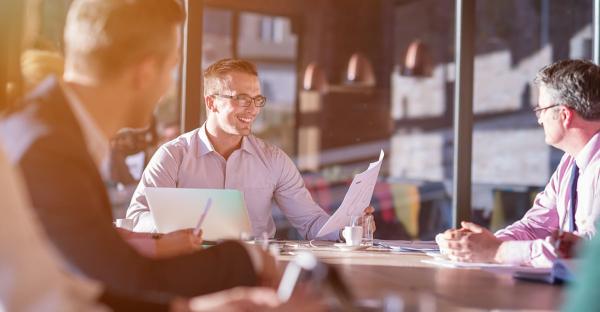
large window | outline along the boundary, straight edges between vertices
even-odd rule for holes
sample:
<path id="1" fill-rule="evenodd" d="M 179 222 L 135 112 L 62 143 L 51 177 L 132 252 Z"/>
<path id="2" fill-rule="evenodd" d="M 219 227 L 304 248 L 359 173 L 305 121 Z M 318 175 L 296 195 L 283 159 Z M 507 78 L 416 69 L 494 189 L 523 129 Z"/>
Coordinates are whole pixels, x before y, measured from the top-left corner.
<path id="1" fill-rule="evenodd" d="M 563 153 L 547 145 L 544 141 L 544 131 L 537 121 L 531 109 L 537 102 L 537 88 L 532 81 L 540 68 L 557 60 L 571 58 L 591 59 L 592 22 L 592 1 L 584 0 L 570 1 L 527 0 L 523 1 L 477 1 L 477 25 L 474 94 L 474 111 L 476 118 L 473 136 L 473 211 L 479 216 L 478 221 L 494 229 L 498 229 L 520 218 L 531 205 L 533 196 L 547 183 Z"/>
<path id="2" fill-rule="evenodd" d="M 233 57 L 247 59 L 257 64 L 262 91 L 268 100 L 254 126 L 257 136 L 280 147 L 294 160 L 315 200 L 330 214 L 339 206 L 354 174 L 365 169 L 384 149 L 386 156 L 372 202 L 377 208 L 378 237 L 431 239 L 434 234 L 450 226 L 453 153 L 453 126 L 455 74 L 454 53 L 454 1 L 438 0 L 340 0 L 307 2 L 299 0 L 282 1 L 247 1 L 242 2 L 204 1 L 203 15 L 188 18 L 202 18 L 203 34 L 194 40 L 202 40 L 202 64 L 204 68 L 219 59 Z M 472 215 L 475 221 L 495 229 L 521 217 L 530 206 L 533 195 L 546 183 L 563 153 L 545 144 L 543 133 L 530 109 L 536 103 L 537 91 L 532 82 L 536 72 L 543 66 L 559 59 L 592 57 L 592 0 L 559 1 L 555 0 L 481 0 L 476 2 L 475 64 L 473 101 L 474 115 L 472 177 Z M 25 48 L 62 53 L 62 30 L 69 0 L 51 1 L 31 0 L 26 2 L 27 14 L 35 16 L 25 28 Z M 158 129 L 164 140 L 175 136 L 180 122 L 180 103 L 175 85 L 156 113 Z M 285 217 L 278 218 L 281 236 L 289 235 Z"/>

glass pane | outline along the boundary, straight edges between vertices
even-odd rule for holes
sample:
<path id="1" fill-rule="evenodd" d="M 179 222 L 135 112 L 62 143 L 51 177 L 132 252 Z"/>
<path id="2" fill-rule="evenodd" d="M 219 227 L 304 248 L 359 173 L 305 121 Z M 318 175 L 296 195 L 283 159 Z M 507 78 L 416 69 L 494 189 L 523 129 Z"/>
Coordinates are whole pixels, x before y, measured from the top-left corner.
<path id="1" fill-rule="evenodd" d="M 392 192 L 396 217 L 405 231 L 405 237 L 409 237 L 430 240 L 438 233 L 450 227 L 451 206 L 452 158 L 453 127 L 452 122 L 454 75 L 453 53 L 454 5 L 452 1 L 414 1 L 394 6 L 394 49 L 395 67 L 391 76 L 391 100 L 390 115 L 394 122 L 394 129 L 390 139 L 390 169 L 388 181 Z"/>
<path id="2" fill-rule="evenodd" d="M 294 121 L 295 112 L 297 73 L 296 68 L 294 64 L 266 63 L 257 63 L 262 92 L 267 98 L 267 104 L 263 108 L 253 127 L 254 133 L 259 137 L 281 148 L 289 155 L 293 155 L 294 149 Z"/>
<path id="3" fill-rule="evenodd" d="M 476 222 L 489 226 L 494 230 L 501 228 L 521 218 L 531 206 L 533 198 L 548 181 L 563 153 L 547 145 L 544 140 L 544 133 L 531 110 L 532 106 L 537 104 L 537 88 L 532 81 L 540 68 L 559 59 L 591 57 L 592 24 L 592 0 L 560 1 L 536 0 L 512 1 L 477 1 L 477 27 L 474 94 L 474 109 L 476 120 L 473 136 L 473 212 Z"/>
<path id="4" fill-rule="evenodd" d="M 334 5 L 330 9 L 315 7 L 314 14 L 327 14 L 323 23 L 305 27 L 303 40 L 304 52 L 315 58 L 304 58 L 303 90 L 299 92 L 298 166 L 303 172 L 306 184 L 317 202 L 329 213 L 333 213 L 341 204 L 354 174 L 363 171 L 378 158 L 380 150 L 384 150 L 386 154 L 371 201 L 375 208 L 376 238 L 392 239 L 431 238 L 449 227 L 451 198 L 448 190 L 451 180 L 452 130 L 451 115 L 452 107 L 453 69 L 453 1 L 404 1 L 379 3 L 352 2 L 352 6 Z"/>
<path id="5" fill-rule="evenodd" d="M 233 56 L 232 45 L 232 35 L 231 31 L 232 21 L 232 12 L 227 10 L 211 8 L 204 8 L 203 25 L 203 35 L 202 52 L 203 56 L 202 63 L 204 68 L 217 61 L 224 58 L 229 58 Z"/>
<path id="6" fill-rule="evenodd" d="M 285 17 L 264 15 L 246 12 L 240 14 L 239 28 L 238 49 L 238 56 L 242 58 L 253 59 L 270 59 L 295 61 L 297 53 L 297 36 L 292 31 L 290 18 Z"/>

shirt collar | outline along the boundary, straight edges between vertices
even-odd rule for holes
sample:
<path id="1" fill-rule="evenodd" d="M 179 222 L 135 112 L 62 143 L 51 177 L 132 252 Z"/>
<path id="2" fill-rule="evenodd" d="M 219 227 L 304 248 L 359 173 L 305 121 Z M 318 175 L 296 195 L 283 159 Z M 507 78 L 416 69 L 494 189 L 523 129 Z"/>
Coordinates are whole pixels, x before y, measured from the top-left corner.
<path id="1" fill-rule="evenodd" d="M 600 132 L 598 132 L 588 141 L 584 147 L 578 154 L 575 158 L 575 162 L 579 169 L 583 171 L 594 157 L 600 150 Z"/>
<path id="2" fill-rule="evenodd" d="M 211 152 L 216 152 L 213 145 L 208 138 L 206 131 L 206 122 L 198 130 L 199 143 L 198 148 L 198 157 L 203 156 Z M 256 154 L 256 150 L 249 136 L 243 136 L 242 141 L 241 147 L 240 149 L 251 154 Z"/>
<path id="3" fill-rule="evenodd" d="M 247 136 L 244 136 L 242 139 L 241 149 L 244 151 L 254 155 L 258 152 L 256 152 L 256 147 L 250 137 L 251 135 Z"/>
<path id="4" fill-rule="evenodd" d="M 208 137 L 206 133 L 206 123 L 205 123 L 199 128 L 198 133 L 199 140 L 198 151 L 198 155 L 199 157 L 215 151 L 213 146 Z"/>
<path id="5" fill-rule="evenodd" d="M 96 122 L 84 106 L 79 98 L 73 90 L 68 87 L 65 83 L 60 83 L 61 87 L 63 90 L 68 102 L 83 133 L 87 148 L 98 168 L 102 167 L 108 156 L 110 150 L 108 140 L 102 132 Z"/>

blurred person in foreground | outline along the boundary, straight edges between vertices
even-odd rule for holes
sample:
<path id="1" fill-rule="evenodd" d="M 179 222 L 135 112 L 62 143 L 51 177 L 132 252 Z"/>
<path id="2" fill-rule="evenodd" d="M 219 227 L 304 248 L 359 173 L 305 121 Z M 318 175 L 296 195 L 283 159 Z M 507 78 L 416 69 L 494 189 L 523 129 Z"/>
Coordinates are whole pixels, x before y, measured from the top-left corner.
<path id="1" fill-rule="evenodd" d="M 301 175 L 291 159 L 279 148 L 252 135 L 252 125 L 268 99 L 262 95 L 256 66 L 249 61 L 238 59 L 222 59 L 208 66 L 204 73 L 204 97 L 208 119 L 201 127 L 184 134 L 173 140 L 162 145 L 154 155 L 144 171 L 127 212 L 127 218 L 134 220 L 136 231 L 155 231 L 155 224 L 147 202 L 145 191 L 147 187 L 220 188 L 237 189 L 243 191 L 254 236 L 259 237 L 265 232 L 270 237 L 274 236 L 276 230 L 272 215 L 272 201 L 276 202 L 283 213 L 304 239 L 316 239 L 319 231 L 330 217 L 312 198 L 304 183 Z M 340 234 L 336 231 L 318 238 L 330 240 L 340 240 Z M 371 207 L 367 207 L 362 214 L 370 214 L 375 210 Z"/>
<path id="2" fill-rule="evenodd" d="M 188 229 L 161 236 L 148 233 L 136 233 L 113 228 L 110 204 L 101 177 L 101 165 L 107 155 L 109 140 L 121 127 L 141 128 L 148 123 L 155 105 L 171 83 L 171 72 L 178 62 L 180 27 L 184 19 L 184 11 L 177 0 L 80 0 L 72 2 L 65 27 L 65 67 L 63 81 L 53 77 L 44 81 L 23 100 L 17 109 L 0 122 L 0 137 L 9 160 L 20 167 L 35 212 L 48 238 L 67 262 L 70 270 L 101 282 L 109 288 L 125 292 L 158 292 L 171 295 L 192 296 L 209 293 L 237 286 L 274 285 L 277 274 L 274 259 L 264 251 L 235 242 L 227 242 L 206 250 L 198 251 L 201 240 Z M 142 254 L 148 254 L 164 258 L 152 260 Z M 140 246 L 133 249 L 125 240 Z"/>
<path id="3" fill-rule="evenodd" d="M 596 222 L 600 212 L 600 67 L 588 61 L 578 60 L 564 60 L 544 67 L 539 71 L 535 80 L 539 87 L 539 104 L 534 108 L 539 124 L 543 126 L 546 143 L 565 152 L 558 166 L 544 190 L 536 196 L 533 206 L 522 219 L 494 234 L 481 226 L 468 222 L 462 222 L 462 229 L 452 229 L 437 235 L 436 239 L 443 254 L 456 261 L 480 262 L 494 262 L 549 267 L 557 257 L 571 257 L 575 247 L 581 239 L 591 239 L 596 233 Z"/>
<path id="4" fill-rule="evenodd" d="M 50 76 L 54 76 L 61 77 L 64 72 L 64 59 L 60 53 L 52 51 L 33 49 L 28 49 L 22 53 L 21 60 L 21 72 L 26 93 L 30 92 Z M 186 232 L 174 233 L 160 241 L 150 242 L 142 237 L 138 236 L 125 236 L 126 240 L 139 252 L 147 256 L 158 258 L 171 256 L 186 252 L 190 249 L 187 244 L 171 244 L 171 237 L 184 236 Z M 121 176 L 124 176 L 123 171 L 128 170 L 126 166 L 124 158 L 115 161 L 115 155 L 119 154 L 122 148 L 115 148 L 113 142 L 117 141 L 122 138 L 121 133 L 126 132 L 145 133 L 147 129 L 134 130 L 127 128 L 119 130 L 117 134 L 111 141 L 110 156 L 107 160 L 106 165 L 110 174 L 109 178 L 116 176 L 115 171 L 118 171 Z M 190 241 L 200 243 L 202 239 L 198 238 L 190 237 Z"/>
<path id="5" fill-rule="evenodd" d="M 576 277 L 569 289 L 566 297 L 566 301 L 562 311 L 600 311 L 600 279 L 600 266 L 598 266 L 598 259 L 600 259 L 600 237 L 595 237 L 593 240 L 585 245 L 582 254 L 582 261 L 576 269 Z"/>
<path id="6" fill-rule="evenodd" d="M 23 188 L 23 181 L 15 168 L 10 165 L 2 151 L 0 151 L 0 197 L 3 201 L 2 216 L 0 220 L 0 257 L 0 311 L 103 311 L 107 308 L 116 311 L 263 311 L 277 310 L 284 311 L 296 308 L 300 299 L 309 297 L 296 296 L 288 303 L 282 305 L 273 289 L 269 288 L 247 288 L 241 287 L 189 299 L 156 293 L 139 292 L 135 294 L 127 294 L 105 288 L 100 283 L 73 275 L 65 270 L 64 263 L 48 242 L 38 221 L 32 211 Z M 319 301 L 303 302 L 303 307 L 320 309 Z"/>

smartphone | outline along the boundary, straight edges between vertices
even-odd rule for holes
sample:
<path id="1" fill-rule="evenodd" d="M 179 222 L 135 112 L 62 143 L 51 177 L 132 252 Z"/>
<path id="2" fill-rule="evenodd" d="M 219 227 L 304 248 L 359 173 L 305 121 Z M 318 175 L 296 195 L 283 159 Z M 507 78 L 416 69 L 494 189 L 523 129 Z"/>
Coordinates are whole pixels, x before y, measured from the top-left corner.
<path id="1" fill-rule="evenodd" d="M 295 256 L 293 260 L 289 262 L 285 270 L 279 285 L 277 293 L 282 302 L 288 301 L 293 294 L 295 289 L 300 285 L 307 285 L 309 288 L 317 293 L 326 294 L 332 294 L 337 300 L 341 307 L 345 311 L 356 311 L 352 294 L 339 273 L 333 266 L 320 262 L 311 252 L 302 252 Z"/>

